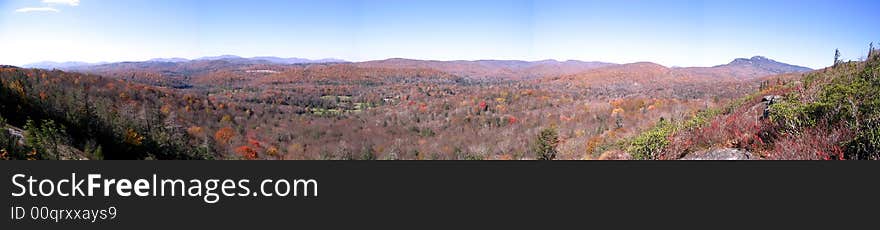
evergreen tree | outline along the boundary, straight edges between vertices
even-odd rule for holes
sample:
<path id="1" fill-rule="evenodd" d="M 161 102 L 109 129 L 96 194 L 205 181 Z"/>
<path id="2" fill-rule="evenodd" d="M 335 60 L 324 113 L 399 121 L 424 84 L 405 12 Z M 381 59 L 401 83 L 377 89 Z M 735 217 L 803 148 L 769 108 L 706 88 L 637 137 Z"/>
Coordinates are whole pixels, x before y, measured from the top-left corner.
<path id="1" fill-rule="evenodd" d="M 873 56 L 874 46 L 873 47 L 873 43 L 872 41 L 869 45 L 869 49 L 868 58 L 869 59 Z"/>
<path id="2" fill-rule="evenodd" d="M 26 132 L 26 136 L 25 138 L 28 146 L 39 155 L 37 157 L 41 159 L 61 159 L 62 155 L 60 146 L 68 144 L 67 137 L 64 126 L 62 125 L 57 125 L 54 120 L 49 120 L 43 120 L 38 126 L 34 120 L 28 120 L 25 126 Z"/>
<path id="3" fill-rule="evenodd" d="M 839 49 L 835 49 L 834 59 L 834 63 L 833 66 L 836 67 L 837 67 L 837 66 L 840 62 L 839 58 L 840 58 L 841 55 Z"/>
<path id="4" fill-rule="evenodd" d="M 376 160 L 376 155 L 372 145 L 367 145 L 363 146 L 360 160 Z"/>
<path id="5" fill-rule="evenodd" d="M 551 128 L 546 128 L 541 131 L 536 138 L 533 147 L 533 151 L 535 152 L 537 160 L 552 160 L 556 158 L 557 152 L 557 148 L 559 141 L 557 131 L 554 127 L 549 127 Z"/>

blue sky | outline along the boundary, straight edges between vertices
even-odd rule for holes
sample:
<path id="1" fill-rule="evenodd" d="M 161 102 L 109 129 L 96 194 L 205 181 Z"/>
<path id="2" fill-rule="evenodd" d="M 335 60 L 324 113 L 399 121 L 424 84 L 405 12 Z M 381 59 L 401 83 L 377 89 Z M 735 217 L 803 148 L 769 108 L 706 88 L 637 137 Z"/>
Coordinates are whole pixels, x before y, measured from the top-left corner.
<path id="1" fill-rule="evenodd" d="M 231 0 L 227 1 L 165 0 L 0 0 L 0 64 L 20 65 L 40 61 L 137 61 L 160 57 L 181 57 L 190 58 L 228 54 L 244 56 L 269 56 L 315 58 L 339 58 L 354 61 L 372 60 L 398 57 L 439 60 L 512 59 L 526 60 L 569 59 L 623 63 L 649 61 L 669 66 L 709 66 L 726 63 L 735 58 L 762 55 L 785 62 L 817 68 L 830 64 L 834 48 L 839 48 L 846 60 L 864 57 L 869 41 L 880 42 L 880 31 L 875 27 L 880 18 L 880 1 L 814 0 L 662 0 L 391 0 Z"/>

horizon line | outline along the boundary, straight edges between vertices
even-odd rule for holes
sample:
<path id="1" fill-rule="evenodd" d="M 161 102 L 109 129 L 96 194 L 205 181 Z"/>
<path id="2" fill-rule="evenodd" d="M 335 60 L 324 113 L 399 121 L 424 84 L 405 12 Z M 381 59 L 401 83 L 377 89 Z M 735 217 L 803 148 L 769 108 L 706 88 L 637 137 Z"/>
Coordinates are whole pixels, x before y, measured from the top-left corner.
<path id="1" fill-rule="evenodd" d="M 669 68 L 685 68 L 716 67 L 722 65 L 730 64 L 730 62 L 717 64 L 706 66 L 690 66 L 670 65 L 662 64 L 658 62 L 645 60 L 641 61 L 619 63 L 621 62 L 599 61 L 595 60 L 589 61 L 577 59 L 570 59 L 562 60 L 554 58 L 534 59 L 451 59 L 447 60 L 433 59 L 425 59 L 401 57 L 393 57 L 380 59 L 362 60 L 355 61 L 332 57 L 322 58 L 284 57 L 267 55 L 263 55 L 247 57 L 233 54 L 224 54 L 222 55 L 210 55 L 193 58 L 179 57 L 160 57 L 143 60 L 107 61 L 98 61 L 94 62 L 86 61 L 59 61 L 47 60 L 22 64 L 19 66 L 31 66 L 36 64 L 47 63 L 63 64 L 66 63 L 84 63 L 88 65 L 99 65 L 119 63 L 128 63 L 149 62 L 156 59 L 183 59 L 187 61 L 200 61 L 200 59 L 215 58 L 220 58 L 216 60 L 239 58 L 244 59 L 267 58 L 296 59 L 303 59 L 311 61 L 336 60 L 341 62 L 323 62 L 326 63 L 361 63 L 379 61 L 385 61 L 397 59 L 417 61 L 446 62 L 455 62 L 459 61 L 466 62 L 493 61 L 519 61 L 532 63 L 546 61 L 567 62 L 603 63 L 607 64 L 622 65 L 640 63 L 651 63 L 663 66 Z M 755 55 L 751 57 L 736 57 L 729 60 L 733 61 L 739 59 L 749 59 L 757 57 L 763 57 L 780 63 L 813 69 L 821 69 L 829 66 L 819 67 L 813 67 L 797 64 L 785 62 L 761 55 Z M 318 63 L 310 63 L 306 62 L 301 64 L 320 64 Z M 20 65 L 10 64 L 16 67 Z M 227 56 L 231 56 L 228 58 L 223 58 Z"/>

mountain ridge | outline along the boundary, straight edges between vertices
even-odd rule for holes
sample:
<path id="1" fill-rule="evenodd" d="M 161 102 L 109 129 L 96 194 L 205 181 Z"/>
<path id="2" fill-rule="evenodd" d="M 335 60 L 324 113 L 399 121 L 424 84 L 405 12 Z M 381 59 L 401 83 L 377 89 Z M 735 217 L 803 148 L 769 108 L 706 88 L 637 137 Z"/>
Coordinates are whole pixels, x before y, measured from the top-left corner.
<path id="1" fill-rule="evenodd" d="M 208 56 L 191 59 L 178 57 L 166 58 L 154 58 L 143 61 L 98 62 L 92 63 L 88 62 L 70 61 L 65 62 L 45 61 L 38 62 L 22 65 L 22 67 L 28 68 L 51 69 L 71 69 L 88 67 L 108 64 L 127 63 L 181 63 L 201 61 L 225 61 L 239 63 L 257 64 L 263 62 L 270 64 L 305 64 L 328 63 L 346 63 L 346 60 L 331 58 L 315 59 L 311 59 L 292 57 L 286 58 L 271 56 L 260 56 L 247 58 L 235 55 L 222 55 L 218 56 Z"/>
<path id="2" fill-rule="evenodd" d="M 785 63 L 781 62 L 761 56 L 754 56 L 750 58 L 737 58 L 725 65 L 714 66 L 717 67 L 729 66 L 744 65 L 757 65 L 769 70 L 773 70 L 789 72 L 804 72 L 813 70 L 813 69 L 806 67 L 795 65 Z"/>
<path id="3" fill-rule="evenodd" d="M 218 56 L 207 56 L 191 59 L 179 57 L 165 58 L 154 58 L 143 61 L 97 62 L 67 61 L 63 62 L 51 61 L 43 61 L 21 65 L 27 68 L 56 67 L 64 67 L 109 64 L 115 63 L 136 62 L 170 62 L 174 63 L 196 61 L 234 60 L 239 59 L 249 60 L 266 61 L 276 64 L 328 63 L 352 63 L 401 62 L 425 62 L 448 63 L 466 62 L 485 63 L 503 63 L 507 64 L 516 63 L 520 64 L 577 63 L 586 63 L 616 65 L 623 64 L 646 63 L 657 63 L 649 61 L 644 61 L 629 63 L 616 63 L 600 61 L 587 61 L 570 59 L 566 60 L 546 59 L 531 61 L 512 59 L 486 59 L 464 60 L 439 60 L 423 59 L 401 58 L 391 58 L 362 61 L 349 61 L 342 59 L 333 58 L 311 59 L 295 57 L 260 56 L 248 57 L 244 57 L 236 55 L 220 55 Z M 705 68 L 731 66 L 736 65 L 761 64 L 768 65 L 768 64 L 789 66 L 800 71 L 808 71 L 813 69 L 807 67 L 780 62 L 763 56 L 754 56 L 750 58 L 737 58 L 726 64 L 717 65 L 709 67 L 698 67 L 674 66 L 668 68 Z"/>
<path id="4" fill-rule="evenodd" d="M 193 69 L 208 70 L 212 68 L 238 68 L 250 65 L 334 64 L 348 64 L 359 67 L 401 69 L 433 69 L 460 76 L 478 79 L 501 79 L 518 80 L 560 77 L 577 75 L 609 67 L 615 67 L 611 70 L 604 70 L 601 75 L 652 76 L 667 75 L 683 77 L 700 76 L 718 78 L 749 79 L 778 74 L 807 72 L 813 69 L 784 63 L 762 56 L 756 56 L 749 58 L 737 58 L 726 64 L 709 67 L 669 67 L 652 62 L 640 62 L 620 64 L 607 62 L 571 60 L 561 61 L 550 59 L 534 61 L 481 59 L 483 60 L 453 60 L 449 61 L 396 58 L 358 62 L 350 62 L 339 59 L 324 59 L 284 58 L 269 56 L 262 56 L 247 58 L 234 55 L 221 55 L 204 57 L 195 59 L 175 58 L 156 58 L 140 62 L 95 63 L 73 62 L 60 63 L 46 62 L 24 66 L 32 68 L 72 70 L 86 71 L 100 69 L 108 70 L 134 67 L 142 69 L 158 68 Z"/>

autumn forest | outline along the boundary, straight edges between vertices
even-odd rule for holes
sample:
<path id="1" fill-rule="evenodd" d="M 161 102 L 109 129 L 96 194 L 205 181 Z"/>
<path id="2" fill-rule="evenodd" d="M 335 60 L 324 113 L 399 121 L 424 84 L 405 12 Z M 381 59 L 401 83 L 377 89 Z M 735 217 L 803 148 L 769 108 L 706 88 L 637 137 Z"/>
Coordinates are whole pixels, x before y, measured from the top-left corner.
<path id="1" fill-rule="evenodd" d="M 828 68 L 817 70 L 781 63 L 765 57 L 742 58 L 714 67 L 668 67 L 648 62 L 625 64 L 571 61 L 431 61 L 400 59 L 360 62 L 277 63 L 270 60 L 230 57 L 205 60 L 176 60 L 114 63 L 60 68 L 23 68 L 11 66 L 0 67 L 0 149 L 3 159 L 212 159 L 355 160 L 509 160 L 532 159 L 553 160 L 716 159 L 877 159 L 879 106 L 878 98 L 880 61 L 872 46 L 866 61 L 836 61 Z"/>

